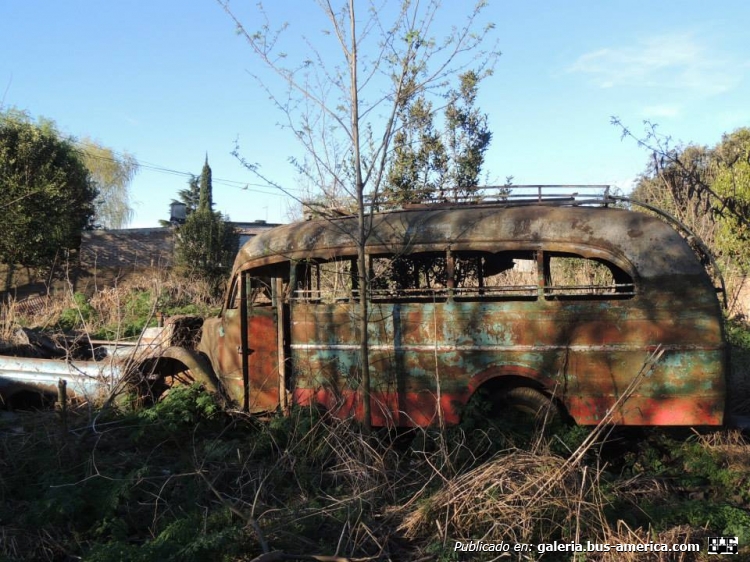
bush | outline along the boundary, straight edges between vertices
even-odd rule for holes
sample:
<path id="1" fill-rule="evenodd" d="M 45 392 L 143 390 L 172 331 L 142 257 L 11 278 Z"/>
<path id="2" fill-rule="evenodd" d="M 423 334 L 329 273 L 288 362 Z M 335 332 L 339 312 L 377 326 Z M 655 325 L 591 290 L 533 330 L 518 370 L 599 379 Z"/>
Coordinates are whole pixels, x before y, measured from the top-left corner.
<path id="1" fill-rule="evenodd" d="M 97 312 L 91 305 L 85 295 L 81 293 L 75 293 L 69 306 L 60 313 L 57 323 L 58 327 L 64 331 L 71 331 L 83 328 L 90 322 L 97 317 Z"/>

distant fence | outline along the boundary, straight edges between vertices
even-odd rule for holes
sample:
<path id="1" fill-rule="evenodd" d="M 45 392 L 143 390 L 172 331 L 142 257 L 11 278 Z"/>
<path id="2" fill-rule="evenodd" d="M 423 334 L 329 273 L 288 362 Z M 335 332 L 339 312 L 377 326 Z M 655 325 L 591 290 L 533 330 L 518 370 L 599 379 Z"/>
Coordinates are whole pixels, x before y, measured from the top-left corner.
<path id="1" fill-rule="evenodd" d="M 50 297 L 46 295 L 41 295 L 39 296 L 35 296 L 18 301 L 15 302 L 14 306 L 16 313 L 23 315 L 30 315 L 37 314 L 46 309 L 49 304 Z"/>

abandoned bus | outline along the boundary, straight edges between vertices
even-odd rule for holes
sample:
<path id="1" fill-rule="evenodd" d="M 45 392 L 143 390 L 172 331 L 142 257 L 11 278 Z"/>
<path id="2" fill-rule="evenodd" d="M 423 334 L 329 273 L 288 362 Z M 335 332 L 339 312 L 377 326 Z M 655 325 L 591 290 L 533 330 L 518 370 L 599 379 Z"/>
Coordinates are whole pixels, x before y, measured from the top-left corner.
<path id="1" fill-rule="evenodd" d="M 373 214 L 366 249 L 370 281 L 368 326 L 372 424 L 383 426 L 425 426 L 442 420 L 458 423 L 463 406 L 482 388 L 493 399 L 525 407 L 548 404 L 580 425 L 593 425 L 609 414 L 612 423 L 628 425 L 721 425 L 724 417 L 726 361 L 721 309 L 714 284 L 689 244 L 672 227 L 657 217 L 601 203 L 596 206 L 541 198 L 537 201 L 436 205 Z M 250 412 L 270 411 L 290 404 L 321 405 L 339 416 L 363 416 L 361 380 L 357 257 L 357 217 L 313 219 L 278 227 L 248 240 L 237 256 L 221 316 L 205 321 L 199 351 L 207 356 L 219 382 L 229 397 Z M 617 402 L 657 345 L 665 353 L 629 399 Z"/>

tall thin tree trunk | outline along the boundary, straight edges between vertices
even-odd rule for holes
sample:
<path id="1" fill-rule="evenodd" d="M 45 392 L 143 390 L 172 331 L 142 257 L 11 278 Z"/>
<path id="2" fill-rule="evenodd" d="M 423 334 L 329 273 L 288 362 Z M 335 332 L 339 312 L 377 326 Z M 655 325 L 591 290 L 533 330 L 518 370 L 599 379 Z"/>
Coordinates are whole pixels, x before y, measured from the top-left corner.
<path id="1" fill-rule="evenodd" d="M 350 65 L 352 108 L 351 113 L 357 202 L 358 212 L 358 250 L 360 297 L 360 317 L 359 321 L 360 343 L 360 364 L 362 372 L 363 426 L 365 433 L 369 433 L 371 429 L 371 415 L 369 355 L 368 328 L 369 269 L 366 259 L 366 244 L 367 234 L 365 220 L 365 207 L 360 146 L 358 84 L 357 67 L 357 45 L 354 0 L 349 0 L 351 44 Z"/>
<path id="2" fill-rule="evenodd" d="M 15 260 L 8 260 L 11 261 L 7 265 L 5 284 L 5 291 L 11 291 L 14 276 L 15 266 L 13 262 Z"/>

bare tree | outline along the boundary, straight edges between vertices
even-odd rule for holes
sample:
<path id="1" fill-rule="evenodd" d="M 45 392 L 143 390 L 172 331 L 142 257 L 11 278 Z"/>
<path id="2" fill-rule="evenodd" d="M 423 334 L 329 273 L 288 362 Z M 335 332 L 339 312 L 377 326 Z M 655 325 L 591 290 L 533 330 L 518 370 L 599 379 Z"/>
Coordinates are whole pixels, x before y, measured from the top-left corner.
<path id="1" fill-rule="evenodd" d="M 400 108 L 417 94 L 437 95 L 446 91 L 451 78 L 471 67 L 481 78 L 490 73 L 498 53 L 495 42 L 487 42 L 494 25 L 479 22 L 487 2 L 481 0 L 469 9 L 462 24 L 455 25 L 457 18 L 451 13 L 452 26 L 440 38 L 436 37 L 441 4 L 438 0 L 403 0 L 397 5 L 393 2 L 358 2 L 346 0 L 336 8 L 329 0 L 316 0 L 327 21 L 328 28 L 317 38 L 301 36 L 303 57 L 295 63 L 281 48 L 281 43 L 290 27 L 287 23 L 273 29 L 267 12 L 259 5 L 260 28 L 254 31 L 247 28 L 226 0 L 217 0 L 234 22 L 238 33 L 245 38 L 255 55 L 285 86 L 276 92 L 268 81 L 256 75 L 283 116 L 284 123 L 304 149 L 305 157 L 296 162 L 299 173 L 325 190 L 343 191 L 356 201 L 358 224 L 355 242 L 358 250 L 360 359 L 362 380 L 365 432 L 370 428 L 370 378 L 367 328 L 369 276 L 365 251 L 372 224 L 371 207 L 378 199 L 385 180 L 394 137 L 400 126 Z"/>

